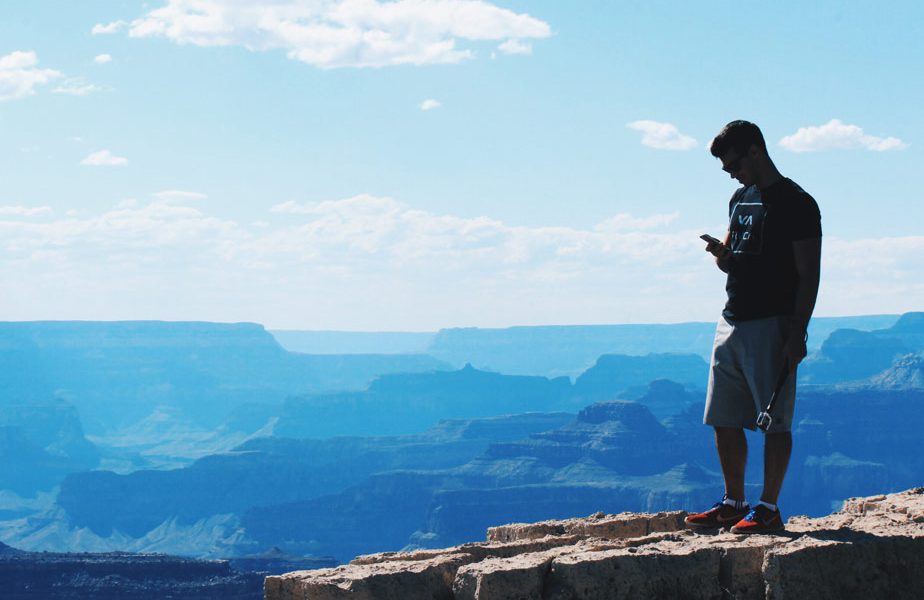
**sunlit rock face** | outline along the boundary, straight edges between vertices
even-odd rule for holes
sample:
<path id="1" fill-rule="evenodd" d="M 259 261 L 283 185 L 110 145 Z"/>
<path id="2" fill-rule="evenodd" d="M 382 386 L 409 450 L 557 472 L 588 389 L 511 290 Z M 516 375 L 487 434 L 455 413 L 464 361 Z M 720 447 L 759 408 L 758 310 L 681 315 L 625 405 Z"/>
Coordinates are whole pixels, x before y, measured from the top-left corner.
<path id="1" fill-rule="evenodd" d="M 840 511 L 821 518 L 795 517 L 788 520 L 785 534 L 742 536 L 724 532 L 698 533 L 683 528 L 684 512 L 606 515 L 600 513 L 584 518 L 494 527 L 488 531 L 488 541 L 443 549 L 361 556 L 341 567 L 268 577 L 265 584 L 266 600 L 329 600 L 364 598 L 495 600 L 519 598 L 532 600 L 662 598 L 848 598 L 917 598 L 924 581 L 924 487 L 900 493 L 847 500 Z"/>

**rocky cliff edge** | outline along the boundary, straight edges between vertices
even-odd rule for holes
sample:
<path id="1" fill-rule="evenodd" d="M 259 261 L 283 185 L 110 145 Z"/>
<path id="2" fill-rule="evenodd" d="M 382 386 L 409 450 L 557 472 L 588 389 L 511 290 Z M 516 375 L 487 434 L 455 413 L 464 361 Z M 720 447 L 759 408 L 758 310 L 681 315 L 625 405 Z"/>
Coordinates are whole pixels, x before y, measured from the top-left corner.
<path id="1" fill-rule="evenodd" d="M 924 585 L 924 487 L 899 493 L 847 500 L 841 510 L 823 518 L 791 517 L 782 535 L 739 536 L 724 532 L 704 534 L 683 528 L 684 512 L 606 515 L 599 513 L 586 518 L 495 527 L 488 531 L 488 541 L 444 549 L 367 555 L 337 568 L 294 572 L 265 579 L 265 600 L 605 600 L 637 598 L 768 599 L 919 598 Z"/>

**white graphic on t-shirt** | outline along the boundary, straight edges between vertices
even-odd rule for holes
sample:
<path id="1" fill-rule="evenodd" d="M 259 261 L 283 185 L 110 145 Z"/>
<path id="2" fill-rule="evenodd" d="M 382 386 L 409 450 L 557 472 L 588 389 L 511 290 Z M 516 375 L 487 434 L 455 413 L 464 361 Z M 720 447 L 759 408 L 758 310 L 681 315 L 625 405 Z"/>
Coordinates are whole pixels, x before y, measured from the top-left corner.
<path id="1" fill-rule="evenodd" d="M 735 205 L 730 222 L 731 250 L 738 254 L 761 254 L 763 242 L 763 232 L 767 211 L 767 206 L 761 203 L 749 203 L 741 202 Z"/>

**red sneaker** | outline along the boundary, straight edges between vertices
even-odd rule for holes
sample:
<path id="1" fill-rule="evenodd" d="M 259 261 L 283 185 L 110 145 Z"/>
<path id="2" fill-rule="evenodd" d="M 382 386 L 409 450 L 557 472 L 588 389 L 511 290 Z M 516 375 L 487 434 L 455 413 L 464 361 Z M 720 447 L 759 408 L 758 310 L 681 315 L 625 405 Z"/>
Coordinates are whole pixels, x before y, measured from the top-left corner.
<path id="1" fill-rule="evenodd" d="M 731 529 L 731 533 L 742 534 L 757 534 L 774 532 L 784 530 L 784 525 L 779 510 L 773 511 L 763 505 L 759 504 Z"/>
<path id="2" fill-rule="evenodd" d="M 728 527 L 740 522 L 742 518 L 746 516 L 750 510 L 746 503 L 740 510 L 721 501 L 713 505 L 711 509 L 702 513 L 686 516 L 685 523 L 689 526 L 697 528 L 721 528 Z"/>

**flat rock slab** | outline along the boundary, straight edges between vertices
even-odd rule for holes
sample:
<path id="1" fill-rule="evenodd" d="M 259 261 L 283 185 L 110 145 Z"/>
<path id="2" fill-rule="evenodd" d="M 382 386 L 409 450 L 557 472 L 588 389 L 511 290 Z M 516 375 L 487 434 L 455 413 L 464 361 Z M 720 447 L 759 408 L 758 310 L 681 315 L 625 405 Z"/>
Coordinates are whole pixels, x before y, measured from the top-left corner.
<path id="1" fill-rule="evenodd" d="M 793 598 L 921 598 L 924 587 L 924 487 L 895 494 L 847 500 L 842 510 L 822 518 L 792 517 L 785 531 L 775 535 L 740 536 L 724 532 L 704 534 L 682 528 L 684 513 L 592 515 L 586 518 L 491 527 L 486 542 L 439 550 L 379 554 L 359 557 L 350 564 L 338 568 L 296 572 L 265 579 L 266 600 L 609 600 L 623 598 L 727 598 L 783 600 Z"/>
<path id="2" fill-rule="evenodd" d="M 510 541 L 541 538 L 550 535 L 577 535 L 585 537 L 600 537 L 616 539 L 640 537 L 656 532 L 678 531 L 685 528 L 684 519 L 688 513 L 680 511 L 651 514 L 643 513 L 622 513 L 615 515 L 608 515 L 597 513 L 588 517 L 564 520 L 555 520 L 524 524 L 513 524 L 489 528 L 487 536 L 489 541 Z"/>

